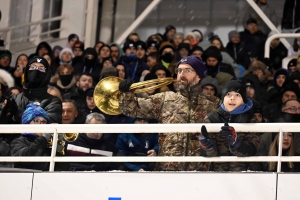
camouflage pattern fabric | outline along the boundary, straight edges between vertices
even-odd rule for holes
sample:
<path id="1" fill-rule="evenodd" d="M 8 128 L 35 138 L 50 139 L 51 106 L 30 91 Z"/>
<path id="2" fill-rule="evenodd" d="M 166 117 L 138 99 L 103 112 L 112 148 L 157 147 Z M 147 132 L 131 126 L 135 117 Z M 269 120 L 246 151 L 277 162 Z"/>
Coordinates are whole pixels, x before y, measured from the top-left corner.
<path id="1" fill-rule="evenodd" d="M 198 85 L 189 92 L 181 91 L 176 93 L 172 92 L 166 92 L 153 95 L 148 98 L 136 98 L 132 92 L 126 93 L 122 93 L 120 96 L 120 107 L 123 113 L 128 116 L 135 117 L 153 119 L 157 119 L 160 123 L 164 123 L 168 124 L 173 123 L 203 123 L 204 118 L 207 114 L 216 110 L 220 104 L 220 99 L 216 97 L 202 94 L 199 85 Z M 159 133 L 159 156 L 201 156 L 199 142 L 197 136 L 199 136 L 201 128 L 199 124 L 199 133 Z M 205 163 L 157 163 L 156 170 L 169 171 L 196 170 L 202 171 L 207 169 L 208 165 Z"/>

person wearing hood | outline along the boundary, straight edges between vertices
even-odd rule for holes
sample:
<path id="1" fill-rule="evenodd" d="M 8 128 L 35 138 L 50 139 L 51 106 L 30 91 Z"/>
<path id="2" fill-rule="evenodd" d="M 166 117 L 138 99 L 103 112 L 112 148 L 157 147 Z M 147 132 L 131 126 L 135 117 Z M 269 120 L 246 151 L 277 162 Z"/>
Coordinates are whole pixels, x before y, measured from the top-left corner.
<path id="1" fill-rule="evenodd" d="M 173 25 L 169 25 L 165 27 L 165 33 L 163 35 L 163 41 L 172 42 L 173 37 L 176 32 L 176 29 Z"/>
<path id="2" fill-rule="evenodd" d="M 240 32 L 239 33 L 241 42 L 244 43 L 248 51 L 248 53 L 250 57 L 250 59 L 254 59 L 263 60 L 264 58 L 264 45 L 266 41 L 267 37 L 267 35 L 262 32 L 258 29 L 258 23 L 256 19 L 251 18 L 247 20 L 247 25 L 244 31 Z"/>
<path id="3" fill-rule="evenodd" d="M 14 95 L 7 99 L 7 103 L 2 107 L 2 111 L 5 110 L 7 105 L 12 112 L 4 114 L 14 118 L 15 123 L 21 123 L 21 118 L 27 104 L 31 102 L 38 102 L 42 108 L 46 111 L 48 118 L 49 116 L 50 123 L 61 123 L 61 115 L 57 114 L 62 112 L 61 100 L 58 98 L 51 95 L 47 93 L 47 87 L 50 81 L 51 77 L 51 70 L 49 65 L 46 59 L 42 57 L 34 57 L 28 61 L 25 71 L 24 76 L 25 80 L 23 88 L 24 92 L 17 95 Z"/>
<path id="4" fill-rule="evenodd" d="M 118 148 L 113 144 L 109 142 L 104 139 L 104 134 L 100 132 L 94 133 L 83 133 L 79 134 L 78 139 L 73 142 L 67 142 L 67 148 L 66 155 L 69 156 L 109 156 L 107 157 L 116 156 L 120 156 L 124 155 L 119 152 Z M 122 163 L 106 162 L 71 162 L 70 165 L 70 171 L 101 171 L 122 170 Z M 98 113 L 92 113 L 86 116 L 85 124 L 106 124 L 104 116 Z"/>
<path id="5" fill-rule="evenodd" d="M 99 62 L 99 64 L 101 69 L 103 68 L 103 64 L 106 59 L 110 59 L 111 53 L 110 46 L 106 44 L 105 44 L 103 45 L 99 48 L 98 56 Z"/>
<path id="6" fill-rule="evenodd" d="M 229 74 L 236 78 L 236 76 L 232 67 L 232 66 L 229 65 L 223 62 L 222 61 L 222 56 L 221 52 L 218 48 L 214 46 L 209 46 L 204 52 L 202 56 L 203 60 L 206 64 L 207 72 L 206 71 L 206 76 L 211 76 L 209 77 L 215 78 L 218 73 L 220 72 L 224 72 Z"/>
<path id="7" fill-rule="evenodd" d="M 266 118 L 271 122 L 277 122 L 280 116 L 282 107 L 285 102 L 290 99 L 296 99 L 300 97 L 300 90 L 298 86 L 295 82 L 291 81 L 286 81 L 283 85 L 283 86 L 280 92 L 280 97 L 277 102 L 265 106 L 263 111 L 265 115 Z"/>
<path id="8" fill-rule="evenodd" d="M 50 139 L 51 134 L 43 133 L 22 133 L 22 136 L 13 140 L 11 144 L 11 156 L 50 156 L 52 149 L 48 145 Z M 50 124 L 51 120 L 48 116 L 46 111 L 41 107 L 39 105 L 31 103 L 27 105 L 25 110 L 22 116 L 22 124 L 33 124 L 41 126 L 44 124 Z M 49 163 L 41 162 L 16 162 L 14 165 L 15 168 L 21 168 L 38 170 L 47 171 L 49 170 Z M 62 162 L 63 163 L 56 163 L 54 170 L 57 171 L 68 171 L 69 165 L 70 164 Z M 61 156 L 63 155 L 60 150 L 63 148 L 61 145 L 58 145 L 56 153 L 56 156 Z"/>
<path id="9" fill-rule="evenodd" d="M 51 46 L 46 42 L 44 41 L 40 43 L 39 43 L 36 49 L 35 55 L 33 56 L 42 56 L 47 53 L 50 55 L 52 55 L 52 50 Z"/>
<path id="10" fill-rule="evenodd" d="M 176 60 L 181 60 L 181 59 L 186 57 L 190 55 L 190 48 L 189 44 L 183 43 L 181 43 L 178 45 L 177 52 L 175 52 L 176 58 Z"/>
<path id="11" fill-rule="evenodd" d="M 256 154 L 260 139 L 260 133 L 251 133 L 235 132 L 235 128 L 229 125 L 232 123 L 250 123 L 253 116 L 253 103 L 251 99 L 247 98 L 245 85 L 235 80 L 232 80 L 224 85 L 221 95 L 223 102 L 221 106 L 215 111 L 207 115 L 204 119 L 205 123 L 224 123 L 219 133 L 208 133 L 204 125 L 201 129 L 201 135 L 199 139 L 201 155 L 209 157 L 214 156 L 255 156 Z M 219 162 L 215 163 L 210 163 L 210 171 L 245 171 L 249 168 L 248 163 L 244 162 L 242 163 L 236 162 L 228 163 Z"/>
<path id="12" fill-rule="evenodd" d="M 133 82 L 129 79 L 123 80 L 119 85 L 119 89 L 121 92 L 119 99 L 120 108 L 123 114 L 130 117 L 136 118 L 157 119 L 159 123 L 202 123 L 205 115 L 217 109 L 220 104 L 220 99 L 214 96 L 204 95 L 201 91 L 200 80 L 204 79 L 204 74 L 206 70 L 205 65 L 199 57 L 193 56 L 189 56 L 180 60 L 176 67 L 175 73 L 177 74 L 177 83 L 179 90 L 177 93 L 171 91 L 159 93 L 152 95 L 147 98 L 137 98 L 133 92 L 129 92 L 129 89 Z M 199 133 L 177 133 L 159 133 L 159 156 L 200 156 L 199 147 L 199 142 L 193 138 L 199 136 Z M 207 170 L 205 163 L 175 162 L 169 163 L 157 163 L 156 169 L 166 171 L 196 171 Z"/>
<path id="13" fill-rule="evenodd" d="M 158 55 L 158 59 L 157 57 L 158 64 L 162 64 L 165 67 L 170 71 L 173 76 L 175 69 L 177 63 L 175 59 L 175 49 L 173 45 L 169 42 L 164 42 L 160 44 Z"/>
<path id="14" fill-rule="evenodd" d="M 158 144 L 158 134 L 156 133 L 121 133 L 118 137 L 116 144 L 116 146 L 119 150 L 121 152 L 125 154 L 125 156 L 157 156 L 159 147 Z M 151 166 L 154 164 L 147 162 L 143 163 L 139 162 L 125 162 L 124 164 L 126 167 L 125 171 L 134 171 L 138 172 L 145 171 L 152 171 Z M 133 123 L 136 124 L 148 124 L 149 120 L 141 118 L 136 118 Z"/>
<path id="15" fill-rule="evenodd" d="M 227 53 L 225 48 L 221 40 L 218 35 L 214 35 L 214 33 L 213 32 L 210 38 L 209 36 L 209 39 L 211 43 L 211 45 L 217 47 L 221 52 L 222 58 L 222 62 L 229 65 L 233 68 L 235 75 L 236 78 L 239 79 L 244 75 L 240 73 L 240 69 L 234 59 Z"/>
<path id="16" fill-rule="evenodd" d="M 10 68 L 11 58 L 11 52 L 7 50 L 0 50 L 0 97 L 3 95 L 8 88 L 15 86 L 15 80 L 17 80 L 17 77 L 14 76 L 14 73 L 15 69 L 11 67 Z M 22 71 L 23 73 L 23 69 L 21 69 Z"/>
<path id="17" fill-rule="evenodd" d="M 278 101 L 280 97 L 281 90 L 286 80 L 288 79 L 289 73 L 286 69 L 282 68 L 279 68 L 274 74 L 274 78 L 272 83 L 269 86 L 265 95 L 265 100 L 270 104 L 277 102 L 279 102 Z"/>
<path id="18" fill-rule="evenodd" d="M 108 46 L 110 46 L 110 52 L 111 52 L 110 56 L 113 63 L 113 65 L 115 65 L 119 59 L 120 59 L 123 54 L 123 51 L 119 44 L 115 43 L 112 43 Z"/>
<path id="19" fill-rule="evenodd" d="M 91 47 L 85 49 L 83 56 L 83 63 L 74 67 L 74 71 L 76 76 L 80 76 L 83 73 L 91 74 L 93 78 L 93 82 L 96 83 L 98 83 L 99 82 L 101 69 L 100 65 L 98 63 L 98 57 L 97 53 L 95 49 Z"/>
<path id="20" fill-rule="evenodd" d="M 201 81 L 201 83 L 202 93 L 212 96 L 214 96 L 218 97 L 218 83 L 216 79 L 215 78 L 211 78 L 207 77 L 205 78 Z"/>
<path id="21" fill-rule="evenodd" d="M 145 70 L 148 70 L 149 68 L 142 58 L 141 59 L 136 56 L 137 50 L 137 43 L 131 40 L 127 40 L 124 44 L 123 48 L 123 52 L 125 53 L 124 57 L 123 55 L 118 62 L 122 63 L 125 67 L 127 78 L 134 80 L 134 82 L 139 82 L 140 78 Z"/>
<path id="22" fill-rule="evenodd" d="M 287 58 L 287 48 L 280 42 L 279 38 L 275 38 L 277 39 L 272 40 L 270 44 L 270 50 L 269 65 L 268 63 L 269 68 L 275 71 L 282 67 L 282 61 L 286 56 Z M 276 31 L 271 31 L 268 37 L 269 37 L 277 33 Z"/>

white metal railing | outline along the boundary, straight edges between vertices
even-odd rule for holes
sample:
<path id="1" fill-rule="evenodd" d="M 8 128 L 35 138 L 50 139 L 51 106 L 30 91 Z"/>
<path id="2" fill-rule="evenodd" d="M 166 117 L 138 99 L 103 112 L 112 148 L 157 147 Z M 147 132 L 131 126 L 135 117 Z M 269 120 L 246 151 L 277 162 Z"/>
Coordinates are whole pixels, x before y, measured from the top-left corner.
<path id="1" fill-rule="evenodd" d="M 7 49 L 11 49 L 10 48 L 11 43 L 28 39 L 32 38 L 36 38 L 36 41 L 40 41 L 40 37 L 43 35 L 50 34 L 50 33 L 59 32 L 63 30 L 63 28 L 56 29 L 44 32 L 42 32 L 41 24 L 48 23 L 53 21 L 57 21 L 65 19 L 65 17 L 63 16 L 57 16 L 59 17 L 55 17 L 51 18 L 28 23 L 20 25 L 17 25 L 5 28 L 0 29 L 0 33 L 2 32 L 6 32 L 5 44 L 5 48 Z M 17 39 L 11 40 L 11 35 L 13 30 L 27 27 L 31 28 L 33 26 L 38 26 L 37 31 L 38 29 L 38 33 L 33 35 L 28 36 L 19 38 Z"/>
<path id="2" fill-rule="evenodd" d="M 219 132 L 222 124 L 216 123 L 218 124 L 104 124 L 66 125 L 60 124 L 38 125 L 0 125 L 1 134 L 2 133 L 41 132 L 54 133 L 53 140 L 56 141 L 59 133 L 93 133 L 97 132 L 106 133 L 152 133 L 175 132 L 200 132 L 202 125 L 206 126 L 208 132 Z M 70 157 L 66 156 L 60 157 L 55 157 L 57 143 L 53 142 L 51 157 L 0 157 L 0 162 L 50 162 L 50 167 L 49 171 L 54 171 L 54 162 L 278 162 L 277 171 L 281 172 L 281 162 L 293 161 L 300 162 L 300 157 L 298 156 L 287 157 L 287 156 L 282 157 L 280 150 L 277 156 L 263 156 L 241 157 L 232 156 L 210 157 L 185 157 L 181 156 L 175 157 L 167 157 L 163 156 L 153 157 L 97 157 L 93 156 L 83 157 Z M 300 132 L 299 123 L 273 123 L 243 124 L 237 124 L 233 123 L 229 124 L 234 127 L 237 133 L 240 132 L 280 132 L 279 139 L 279 149 L 282 149 L 283 132 Z"/>
<path id="3" fill-rule="evenodd" d="M 279 38 L 295 38 L 299 37 L 300 39 L 300 33 L 280 33 L 272 35 L 269 37 L 268 38 L 265 43 L 265 52 L 264 50 L 265 54 L 264 57 L 267 58 L 271 57 L 270 56 L 270 44 L 272 40 Z"/>

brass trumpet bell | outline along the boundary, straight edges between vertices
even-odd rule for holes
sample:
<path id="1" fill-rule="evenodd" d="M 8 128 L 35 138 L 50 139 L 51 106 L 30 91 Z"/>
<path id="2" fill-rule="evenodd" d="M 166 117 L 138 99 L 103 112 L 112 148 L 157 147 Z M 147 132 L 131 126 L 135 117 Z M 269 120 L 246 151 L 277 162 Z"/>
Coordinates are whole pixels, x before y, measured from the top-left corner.
<path id="1" fill-rule="evenodd" d="M 65 140 L 66 141 L 70 142 L 74 142 L 76 139 L 77 141 L 77 139 L 79 135 L 79 133 L 65 133 L 64 132 L 63 137 Z"/>
<path id="2" fill-rule="evenodd" d="M 94 101 L 96 105 L 100 110 L 106 114 L 113 115 L 117 115 L 122 113 L 119 106 L 119 96 L 121 92 L 119 90 L 119 85 L 122 80 L 121 78 L 112 76 L 109 76 L 99 81 L 95 88 L 94 93 Z M 168 85 L 173 82 L 178 82 L 172 78 L 161 78 L 159 79 L 155 79 L 141 82 L 132 84 L 130 88 L 130 90 L 131 90 L 135 89 L 134 93 L 140 93 L 149 91 L 157 89 L 162 87 Z M 150 84 L 157 84 L 157 85 L 149 87 L 143 88 L 142 87 Z"/>

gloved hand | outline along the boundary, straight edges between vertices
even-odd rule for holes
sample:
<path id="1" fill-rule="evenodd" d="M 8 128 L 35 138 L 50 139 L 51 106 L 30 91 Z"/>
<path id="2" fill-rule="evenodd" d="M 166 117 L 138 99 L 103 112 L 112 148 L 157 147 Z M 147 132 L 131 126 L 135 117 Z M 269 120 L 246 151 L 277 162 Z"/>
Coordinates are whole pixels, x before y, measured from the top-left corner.
<path id="1" fill-rule="evenodd" d="M 2 106 L 1 111 L 1 117 L 0 115 L 1 121 L 5 122 L 3 121 L 9 121 L 9 117 L 10 118 L 17 112 L 18 108 L 18 107 L 15 101 L 11 96 L 12 95 L 5 97 L 3 97 L 4 101 L 1 106 Z"/>
<path id="2" fill-rule="evenodd" d="M 228 123 L 225 123 L 224 126 L 221 127 L 221 129 L 220 133 L 226 135 L 227 137 L 229 146 L 234 148 L 234 149 L 238 148 L 241 143 L 241 142 L 235 131 L 235 129 L 231 126 L 228 125 Z"/>
<path id="3" fill-rule="evenodd" d="M 133 80 L 129 79 L 125 79 L 121 82 L 120 82 L 119 86 L 119 90 L 122 92 L 129 92 L 130 90 L 130 86 L 134 83 Z"/>
<path id="4" fill-rule="evenodd" d="M 209 139 L 207 130 L 205 126 L 203 125 L 201 128 L 201 136 L 199 138 L 200 145 L 202 149 L 206 150 L 210 150 L 213 149 L 214 145 L 214 142 L 210 139 Z"/>

